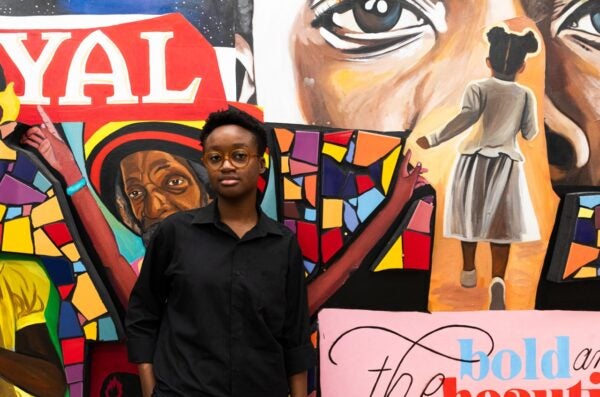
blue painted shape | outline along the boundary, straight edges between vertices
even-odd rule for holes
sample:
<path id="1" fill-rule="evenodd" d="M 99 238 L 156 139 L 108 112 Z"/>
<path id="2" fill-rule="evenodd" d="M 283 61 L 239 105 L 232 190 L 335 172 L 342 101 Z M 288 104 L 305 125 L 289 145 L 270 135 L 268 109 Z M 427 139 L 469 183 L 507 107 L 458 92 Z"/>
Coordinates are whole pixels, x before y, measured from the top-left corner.
<path id="1" fill-rule="evenodd" d="M 22 212 L 22 208 L 20 207 L 9 207 L 7 210 L 5 218 L 6 219 L 8 220 L 11 219 L 21 216 Z"/>
<path id="2" fill-rule="evenodd" d="M 80 261 L 73 263 L 73 268 L 74 272 L 79 273 L 86 272 L 86 268 L 85 267 L 81 261 Z"/>
<path id="3" fill-rule="evenodd" d="M 314 222 L 315 220 L 316 222 L 316 209 L 305 208 L 304 218 L 305 220 Z"/>
<path id="4" fill-rule="evenodd" d="M 278 220 L 277 201 L 275 191 L 275 173 L 272 169 L 269 173 L 269 177 L 268 181 L 261 203 L 261 208 L 263 212 L 273 220 Z M 269 164 L 273 164 L 273 159 L 272 157 Z"/>
<path id="5" fill-rule="evenodd" d="M 356 212 L 352 206 L 348 202 L 344 202 L 343 217 L 346 228 L 353 232 L 354 232 L 359 224 L 360 223 Z"/>
<path id="6" fill-rule="evenodd" d="M 46 193 L 52 186 L 51 182 L 40 172 L 37 172 L 37 173 L 34 179 L 33 184 L 39 191 Z"/>
<path id="7" fill-rule="evenodd" d="M 599 205 L 600 205 L 600 195 L 587 195 L 585 196 L 581 196 L 580 199 L 580 205 L 589 208 L 593 208 Z"/>
<path id="8" fill-rule="evenodd" d="M 302 186 L 303 184 L 304 177 L 303 176 L 299 176 L 301 177 L 293 178 L 294 183 L 295 181 L 297 185 Z"/>
<path id="9" fill-rule="evenodd" d="M 66 285 L 74 283 L 74 277 L 72 271 L 72 267 L 71 263 L 67 260 L 61 257 L 56 258 L 52 257 L 41 257 L 42 261 L 47 272 L 54 285 L 57 286 Z"/>
<path id="10" fill-rule="evenodd" d="M 7 171 L 9 166 L 9 162 L 5 161 L 0 161 L 0 179 Z"/>
<path id="11" fill-rule="evenodd" d="M 385 198 L 382 193 L 375 188 L 373 188 L 358 197 L 358 203 L 357 210 L 358 216 L 361 222 L 364 222 L 379 205 Z"/>
<path id="12" fill-rule="evenodd" d="M 305 260 L 303 262 L 305 268 L 309 274 L 312 273 L 315 268 L 316 264 L 309 261 Z"/>
<path id="13" fill-rule="evenodd" d="M 596 246 L 597 238 L 597 232 L 594 223 L 592 219 L 578 218 L 576 224 L 575 230 L 574 241 L 581 244 L 590 245 Z"/>
<path id="14" fill-rule="evenodd" d="M 347 178 L 343 171 L 338 167 L 336 162 L 328 156 L 322 156 L 322 168 L 321 189 L 322 195 L 332 197 L 339 197 Z"/>
<path id="15" fill-rule="evenodd" d="M 71 303 L 66 301 L 62 301 L 60 308 L 60 317 L 58 327 L 58 334 L 60 339 L 68 338 L 77 337 L 83 336 L 83 332 L 79 323 L 77 315 Z"/>
<path id="16" fill-rule="evenodd" d="M 357 190 L 356 179 L 353 172 L 349 172 L 342 190 L 342 197 L 347 198 L 352 198 L 357 196 L 358 192 Z"/>
<path id="17" fill-rule="evenodd" d="M 24 155 L 19 153 L 11 174 L 12 176 L 30 184 L 32 183 L 35 177 L 38 170 L 35 164 Z"/>
<path id="18" fill-rule="evenodd" d="M 381 181 L 382 173 L 382 169 L 383 163 L 382 161 L 378 161 L 368 167 L 368 170 L 372 180 L 376 182 L 377 185 L 379 180 L 380 181 Z"/>
<path id="19" fill-rule="evenodd" d="M 354 155 L 355 149 L 355 142 L 353 141 L 349 142 L 348 151 L 345 158 L 345 161 L 349 163 L 352 163 Z"/>
<path id="20" fill-rule="evenodd" d="M 356 197 L 352 198 L 351 197 L 348 201 L 352 206 L 356 207 L 358 204 L 358 198 Z"/>
<path id="21" fill-rule="evenodd" d="M 113 320 L 107 317 L 98 319 L 99 341 L 113 341 L 118 339 L 115 326 Z"/>

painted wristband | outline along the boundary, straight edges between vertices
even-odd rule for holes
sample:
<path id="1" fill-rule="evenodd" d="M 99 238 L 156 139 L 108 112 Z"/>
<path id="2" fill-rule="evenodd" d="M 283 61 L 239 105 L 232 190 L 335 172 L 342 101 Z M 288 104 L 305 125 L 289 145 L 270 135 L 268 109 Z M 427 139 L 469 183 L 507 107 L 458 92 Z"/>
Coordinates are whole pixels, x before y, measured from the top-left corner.
<path id="1" fill-rule="evenodd" d="M 86 186 L 86 182 L 85 178 L 81 178 L 80 180 L 71 185 L 66 188 L 66 195 L 71 196 Z"/>

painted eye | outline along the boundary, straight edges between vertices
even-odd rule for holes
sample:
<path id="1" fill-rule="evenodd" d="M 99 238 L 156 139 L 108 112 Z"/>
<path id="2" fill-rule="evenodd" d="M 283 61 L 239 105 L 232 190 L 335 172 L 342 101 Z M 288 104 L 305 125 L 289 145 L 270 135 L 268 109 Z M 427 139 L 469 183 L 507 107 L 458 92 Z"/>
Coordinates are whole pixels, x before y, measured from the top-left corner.
<path id="1" fill-rule="evenodd" d="M 144 196 L 144 192 L 142 190 L 138 189 L 132 189 L 127 193 L 128 197 L 132 200 L 136 200 L 140 199 Z"/>
<path id="2" fill-rule="evenodd" d="M 322 36 L 330 45 L 341 50 L 345 53 L 361 57 L 366 57 L 380 55 L 403 47 L 413 43 L 417 43 L 426 35 L 435 36 L 437 32 L 446 31 L 444 6 L 442 2 L 433 3 L 416 0 L 407 1 L 401 0 L 343 0 L 332 6 L 328 5 L 332 2 L 322 2 L 313 6 L 316 17 L 311 26 L 319 29 Z"/>
<path id="3" fill-rule="evenodd" d="M 587 1 L 582 4 L 578 2 L 569 9 L 565 11 L 562 17 L 557 20 L 559 24 L 556 35 L 566 30 L 572 33 L 577 32 L 591 35 L 596 37 L 600 37 L 600 1 Z"/>
<path id="4" fill-rule="evenodd" d="M 182 177 L 175 177 L 167 180 L 167 185 L 170 186 L 178 186 L 182 185 L 185 181 Z"/>

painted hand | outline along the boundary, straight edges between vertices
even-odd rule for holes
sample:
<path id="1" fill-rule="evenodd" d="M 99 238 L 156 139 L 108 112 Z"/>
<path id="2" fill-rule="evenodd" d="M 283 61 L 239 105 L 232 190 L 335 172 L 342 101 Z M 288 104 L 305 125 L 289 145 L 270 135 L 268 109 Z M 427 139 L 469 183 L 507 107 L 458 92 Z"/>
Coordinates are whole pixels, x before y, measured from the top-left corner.
<path id="1" fill-rule="evenodd" d="M 419 161 L 416 166 L 409 170 L 409 164 L 412 154 L 411 150 L 408 150 L 406 154 L 403 158 L 400 165 L 399 176 L 403 181 L 398 182 L 412 184 L 411 196 L 414 189 L 415 189 L 428 184 L 427 180 L 421 175 L 428 171 L 427 169 L 422 167 L 422 165 Z"/>
<path id="2" fill-rule="evenodd" d="M 82 176 L 71 151 L 68 146 L 60 136 L 53 123 L 41 106 L 38 106 L 38 111 L 42 120 L 42 125 L 29 128 L 21 139 L 21 144 L 26 144 L 33 147 L 38 151 L 51 167 L 61 174 L 67 184 L 70 185 L 80 180 Z"/>

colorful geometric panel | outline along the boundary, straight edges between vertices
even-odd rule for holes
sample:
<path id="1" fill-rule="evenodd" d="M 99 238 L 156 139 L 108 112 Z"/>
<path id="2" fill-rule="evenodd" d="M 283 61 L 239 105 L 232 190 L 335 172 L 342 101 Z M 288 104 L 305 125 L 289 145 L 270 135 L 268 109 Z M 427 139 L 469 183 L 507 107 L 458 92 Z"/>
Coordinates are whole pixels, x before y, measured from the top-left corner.
<path id="1" fill-rule="evenodd" d="M 46 195 L 40 192 L 10 175 L 5 175 L 0 182 L 0 202 L 11 205 L 20 205 L 34 203 L 40 203 L 46 199 Z"/>
<path id="2" fill-rule="evenodd" d="M 314 173 L 318 171 L 317 167 L 314 165 L 308 164 L 304 162 L 295 160 L 290 158 L 289 163 L 290 171 L 291 175 L 296 175 Z"/>
<path id="3" fill-rule="evenodd" d="M 356 184 L 358 191 L 359 195 L 375 187 L 375 184 L 369 175 L 357 175 L 356 178 Z"/>
<path id="4" fill-rule="evenodd" d="M 2 244 L 2 251 L 18 253 L 33 254 L 34 252 L 30 220 L 27 216 L 24 218 L 18 218 L 7 221 L 4 224 Z"/>
<path id="5" fill-rule="evenodd" d="M 317 175 L 310 175 L 306 176 L 304 184 L 304 194 L 307 201 L 314 207 L 316 206 L 317 184 Z"/>
<path id="6" fill-rule="evenodd" d="M 360 223 L 356 211 L 348 202 L 344 202 L 344 226 L 353 233 Z"/>
<path id="7" fill-rule="evenodd" d="M 403 269 L 404 265 L 403 260 L 403 255 L 402 236 L 397 238 L 383 257 L 376 265 L 373 270 L 375 272 L 394 269 Z"/>
<path id="8" fill-rule="evenodd" d="M 407 230 L 403 234 L 404 269 L 428 270 L 430 261 L 431 237 L 428 235 Z"/>
<path id="9" fill-rule="evenodd" d="M 290 169 L 289 156 L 282 156 L 281 159 L 281 173 L 289 173 L 290 171 Z"/>
<path id="10" fill-rule="evenodd" d="M 0 159 L 5 160 L 15 160 L 17 157 L 17 152 L 14 150 L 10 148 L 1 140 L 0 141 Z"/>
<path id="11" fill-rule="evenodd" d="M 396 169 L 401 148 L 399 147 L 394 149 L 390 155 L 385 159 L 383 163 L 383 167 L 381 179 L 381 184 L 383 187 L 385 195 L 388 193 L 391 182 Z"/>
<path id="12" fill-rule="evenodd" d="M 60 248 L 63 253 L 71 262 L 75 262 L 79 260 L 81 258 L 78 250 L 76 244 L 73 242 L 63 246 Z"/>
<path id="13" fill-rule="evenodd" d="M 582 279 L 593 278 L 598 277 L 598 269 L 595 267 L 589 266 L 585 266 L 578 270 L 573 276 L 574 279 Z"/>
<path id="14" fill-rule="evenodd" d="M 359 218 L 361 222 L 364 222 L 373 212 L 381 203 L 385 197 L 381 192 L 374 188 L 364 193 L 358 197 L 358 204 L 357 213 Z"/>
<path id="15" fill-rule="evenodd" d="M 284 225 L 290 229 L 295 235 L 296 231 L 296 223 L 294 220 L 286 219 L 284 221 Z"/>
<path id="16" fill-rule="evenodd" d="M 433 211 L 433 204 L 426 202 L 422 200 L 418 200 L 416 207 L 409 221 L 407 228 L 411 230 L 427 234 L 431 232 L 430 228 L 431 218 Z"/>
<path id="17" fill-rule="evenodd" d="M 582 207 L 593 208 L 600 205 L 600 195 L 586 195 L 580 197 L 580 204 Z"/>
<path id="18" fill-rule="evenodd" d="M 362 166 L 368 166 L 387 155 L 394 149 L 399 146 L 401 142 L 401 138 L 385 135 L 359 131 L 356 141 L 356 147 L 353 161 L 355 165 Z"/>
<path id="19" fill-rule="evenodd" d="M 592 218 L 592 217 L 594 214 L 594 210 L 588 208 L 582 207 L 579 210 L 578 217 L 581 218 Z"/>
<path id="20" fill-rule="evenodd" d="M 61 344 L 63 355 L 63 361 L 64 365 L 78 364 L 83 362 L 84 354 L 84 338 L 80 337 L 80 338 L 65 339 L 61 340 Z"/>
<path id="21" fill-rule="evenodd" d="M 600 206 L 598 206 L 594 208 L 594 220 L 595 228 L 600 230 Z"/>
<path id="22" fill-rule="evenodd" d="M 37 228 L 46 224 L 57 222 L 63 219 L 63 215 L 57 198 L 56 196 L 49 199 L 43 203 L 35 207 L 31 212 L 31 218 L 33 227 Z"/>
<path id="23" fill-rule="evenodd" d="M 73 304 L 84 317 L 88 320 L 94 319 L 106 313 L 107 311 L 105 305 L 95 289 L 90 278 L 89 274 L 85 273 L 83 274 L 79 274 L 76 279 L 76 286 L 73 294 L 72 301 Z"/>
<path id="24" fill-rule="evenodd" d="M 64 222 L 58 222 L 56 223 L 50 224 L 43 226 L 43 229 L 48 236 L 53 242 L 57 246 L 59 247 L 63 245 L 72 241 L 72 238 L 67 226 Z"/>
<path id="25" fill-rule="evenodd" d="M 283 203 L 283 211 L 284 215 L 286 218 L 297 219 L 301 219 L 300 211 L 299 211 L 297 203 L 288 201 L 287 201 Z"/>
<path id="26" fill-rule="evenodd" d="M 321 175 L 322 175 L 321 190 L 322 195 L 330 197 L 339 197 L 341 192 L 342 192 L 348 176 L 344 173 L 343 169 L 338 166 L 336 162 L 327 156 L 323 156 Z"/>
<path id="27" fill-rule="evenodd" d="M 98 323 L 95 321 L 84 325 L 83 328 L 86 338 L 86 339 L 91 340 L 97 340 L 98 338 Z"/>
<path id="28" fill-rule="evenodd" d="M 105 317 L 98 320 L 99 334 L 99 340 L 108 341 L 117 340 L 117 335 L 115 327 L 113 321 L 110 319 Z"/>
<path id="29" fill-rule="evenodd" d="M 38 171 L 38 170 L 35 164 L 25 156 L 19 156 L 16 161 L 12 170 L 11 175 L 20 180 L 27 183 L 32 184 Z"/>
<path id="30" fill-rule="evenodd" d="M 319 258 L 319 240 L 317 228 L 315 224 L 304 222 L 299 221 L 296 226 L 297 230 L 297 236 L 300 248 L 304 257 L 313 262 L 318 262 Z"/>
<path id="31" fill-rule="evenodd" d="M 324 143 L 322 150 L 322 153 L 328 155 L 333 158 L 338 162 L 342 162 L 347 152 L 347 148 L 345 147 L 329 143 Z"/>
<path id="32" fill-rule="evenodd" d="M 594 223 L 591 219 L 582 218 L 578 218 L 576 223 L 576 227 L 575 232 L 574 241 L 581 244 L 587 244 L 592 245 L 596 243 L 597 237 L 597 230 Z"/>
<path id="33" fill-rule="evenodd" d="M 60 309 L 59 336 L 61 339 L 78 337 L 83 335 L 76 313 L 71 303 L 62 301 Z"/>
<path id="34" fill-rule="evenodd" d="M 283 187 L 284 193 L 284 200 L 302 200 L 302 188 L 291 180 L 285 177 L 284 178 L 284 183 Z"/>

